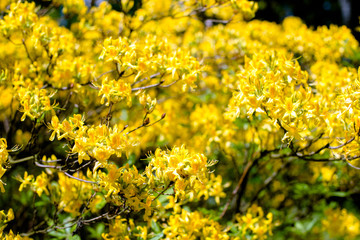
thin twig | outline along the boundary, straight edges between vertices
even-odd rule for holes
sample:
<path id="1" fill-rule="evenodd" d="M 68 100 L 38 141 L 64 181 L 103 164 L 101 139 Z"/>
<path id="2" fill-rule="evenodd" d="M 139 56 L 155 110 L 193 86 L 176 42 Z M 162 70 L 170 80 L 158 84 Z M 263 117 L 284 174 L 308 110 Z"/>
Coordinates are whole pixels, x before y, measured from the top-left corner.
<path id="1" fill-rule="evenodd" d="M 253 161 L 249 161 L 246 166 L 237 185 L 235 189 L 233 190 L 232 195 L 227 202 L 222 213 L 221 212 L 220 218 L 224 217 L 230 205 L 230 204 L 234 197 L 238 192 L 240 187 L 244 180 L 246 175 L 250 169 L 253 163 Z"/>
<path id="2" fill-rule="evenodd" d="M 34 63 L 34 61 L 30 55 L 30 54 L 26 45 L 25 40 L 26 39 L 22 39 L 22 43 L 24 47 L 28 57 L 30 59 L 31 63 Z"/>
<path id="3" fill-rule="evenodd" d="M 329 149 L 338 149 L 345 146 L 346 145 L 350 143 L 355 140 L 355 136 L 353 137 L 344 143 L 338 146 L 332 146 L 334 147 L 328 146 Z"/>
<path id="4" fill-rule="evenodd" d="M 115 71 L 114 69 L 112 70 L 110 70 L 101 74 L 97 77 L 93 77 L 95 78 L 95 82 L 96 81 L 105 75 L 109 73 L 111 73 Z"/>
<path id="5" fill-rule="evenodd" d="M 258 197 L 261 191 L 267 188 L 272 181 L 277 177 L 281 170 L 282 170 L 288 165 L 292 162 L 290 161 L 287 162 L 282 164 L 278 170 L 274 172 L 266 179 L 265 178 L 264 184 L 263 186 L 259 188 L 257 192 L 256 192 L 254 196 L 249 203 L 247 208 L 252 205 L 255 200 L 259 198 Z"/>
<path id="6" fill-rule="evenodd" d="M 147 89 L 160 86 L 160 85 L 164 83 L 164 81 L 160 81 L 159 83 L 146 86 L 142 87 L 134 88 L 131 89 L 133 92 L 136 91 Z"/>
<path id="7" fill-rule="evenodd" d="M 40 164 L 39 162 L 35 161 L 35 165 L 43 168 L 47 168 L 60 169 L 61 170 L 63 166 L 58 166 L 48 165 Z"/>
<path id="8" fill-rule="evenodd" d="M 152 75 L 148 78 L 148 77 L 143 78 L 138 81 L 135 82 L 131 84 L 131 88 L 132 87 L 137 84 L 143 82 L 143 81 L 152 79 L 160 75 L 159 71 L 158 73 L 156 73 Z"/>
<path id="9" fill-rule="evenodd" d="M 249 177 L 249 173 L 252 167 L 256 165 L 258 161 L 274 151 L 278 151 L 278 149 L 274 149 L 276 150 L 270 151 L 266 150 L 261 152 L 259 157 L 253 160 L 248 162 L 238 183 L 233 191 L 231 196 L 225 206 L 223 211 L 220 216 L 220 218 L 224 217 L 229 207 L 231 202 L 234 198 L 236 196 L 238 196 L 237 203 L 238 206 L 240 206 L 242 196 L 245 190 L 245 189 L 247 182 L 247 178 Z"/>
<path id="10" fill-rule="evenodd" d="M 153 202 L 154 201 L 162 195 L 172 186 L 172 182 L 170 182 L 167 187 L 162 190 L 152 201 Z"/>
<path id="11" fill-rule="evenodd" d="M 69 177 L 77 180 L 80 181 L 87 183 L 95 184 L 99 185 L 99 183 L 91 181 L 86 180 L 79 178 L 73 176 L 65 171 L 62 171 L 63 173 Z"/>
<path id="12" fill-rule="evenodd" d="M 9 162 L 11 164 L 15 164 L 19 163 L 24 162 L 35 159 L 35 156 L 29 156 L 21 159 L 15 160 L 10 159 Z"/>

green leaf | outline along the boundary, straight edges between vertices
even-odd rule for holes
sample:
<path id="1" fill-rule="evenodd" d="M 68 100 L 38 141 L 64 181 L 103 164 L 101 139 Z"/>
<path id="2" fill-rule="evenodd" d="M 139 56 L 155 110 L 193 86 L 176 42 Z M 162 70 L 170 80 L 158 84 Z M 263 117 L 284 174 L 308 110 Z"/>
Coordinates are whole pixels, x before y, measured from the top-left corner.
<path id="1" fill-rule="evenodd" d="M 151 223 L 151 229 L 156 233 L 160 233 L 161 232 L 161 228 L 160 228 L 159 224 L 152 220 Z"/>
<path id="2" fill-rule="evenodd" d="M 132 152 L 128 158 L 128 161 L 127 162 L 129 165 L 130 166 L 134 165 L 136 161 L 136 159 L 137 159 L 135 154 L 133 153 Z"/>
<path id="3" fill-rule="evenodd" d="M 331 192 L 327 194 L 327 197 L 346 197 L 350 194 L 349 193 L 345 192 L 336 191 L 338 192 Z"/>
<path id="4" fill-rule="evenodd" d="M 79 235 L 76 235 L 72 236 L 69 238 L 67 239 L 72 240 L 81 240 L 80 236 Z"/>
<path id="5" fill-rule="evenodd" d="M 63 239 L 67 237 L 68 235 L 66 232 L 62 231 L 51 231 L 53 232 L 49 232 L 49 235 L 57 238 L 58 239 Z"/>
<path id="6" fill-rule="evenodd" d="M 158 240 L 163 238 L 164 236 L 164 234 L 162 233 L 160 233 L 156 235 L 153 237 L 149 239 L 151 240 Z"/>
<path id="7" fill-rule="evenodd" d="M 88 228 L 88 229 L 90 233 L 89 238 L 97 239 L 101 239 L 101 235 L 105 230 L 105 224 L 103 223 L 99 223 L 94 227 L 96 228 Z"/>

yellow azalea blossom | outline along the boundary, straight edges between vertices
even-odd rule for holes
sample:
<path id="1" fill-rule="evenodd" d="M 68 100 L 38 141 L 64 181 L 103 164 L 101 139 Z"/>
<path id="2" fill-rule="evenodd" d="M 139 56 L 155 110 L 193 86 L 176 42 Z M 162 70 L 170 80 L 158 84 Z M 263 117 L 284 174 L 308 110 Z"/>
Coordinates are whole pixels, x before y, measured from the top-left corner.
<path id="1" fill-rule="evenodd" d="M 34 177 L 33 175 L 28 175 L 28 173 L 29 172 L 25 171 L 24 176 L 24 178 L 19 180 L 22 182 L 19 187 L 19 191 L 22 191 L 25 186 L 26 188 L 26 185 L 31 185 L 32 183 L 32 181 Z"/>
<path id="2" fill-rule="evenodd" d="M 137 226 L 136 229 L 139 230 L 140 234 L 137 235 L 144 240 L 146 240 L 148 235 L 148 231 L 146 226 Z"/>
<path id="3" fill-rule="evenodd" d="M 74 0 L 55 0 L 48 4 L 22 0 L 0 0 L 0 126 L 0 187 L 5 203 L 16 204 L 5 197 L 17 195 L 17 186 L 9 183 L 15 174 L 25 173 L 18 177 L 21 196 L 26 196 L 27 185 L 33 192 L 35 203 L 27 202 L 25 208 L 13 208 L 24 215 L 24 220 L 33 219 L 19 234 L 13 232 L 23 221 L 19 219 L 6 226 L 14 217 L 12 209 L 0 212 L 0 236 L 5 239 L 26 239 L 25 235 L 46 233 L 55 236 L 88 232 L 95 238 L 114 239 L 266 239 L 271 238 L 276 223 L 282 221 L 296 228 L 284 231 L 292 238 L 313 234 L 315 238 L 325 237 L 345 239 L 359 238 L 359 222 L 357 216 L 344 209 L 326 209 L 323 219 L 317 220 L 324 205 L 340 196 L 355 193 L 358 175 L 353 168 L 358 168 L 360 152 L 360 70 L 357 66 L 359 44 L 346 26 L 329 26 L 309 27 L 296 17 L 287 17 L 281 24 L 252 19 L 259 6 L 254 0 L 210 0 L 196 1 L 152 0 L 92 1 Z M 311 201 L 302 201 L 302 209 L 294 208 L 297 199 L 306 198 L 309 183 L 321 185 L 327 199 L 312 207 L 322 196 L 311 196 Z M 315 215 L 305 234 L 293 230 L 303 224 L 294 222 L 305 214 Z M 288 220 L 273 209 L 288 209 L 295 216 Z M 21 212 L 33 204 L 39 214 Z M 328 164 L 308 163 L 314 161 L 340 160 Z M 345 206 L 353 206 L 354 200 L 347 197 Z M 262 205 L 248 206 L 252 201 Z M 22 201 L 31 201 L 27 196 Z"/>
<path id="4" fill-rule="evenodd" d="M 273 222 L 273 217 L 272 213 L 268 213 L 265 218 L 264 215 L 262 208 L 257 206 L 258 205 L 252 205 L 247 211 L 247 212 L 244 216 L 240 216 L 238 213 L 236 216 L 236 220 L 238 221 L 238 225 L 239 229 L 241 232 L 242 236 L 249 234 L 255 239 L 267 239 L 267 237 L 272 235 Z"/>
<path id="5" fill-rule="evenodd" d="M 48 196 L 49 192 L 48 189 L 49 179 L 46 173 L 44 172 L 41 173 L 41 174 L 37 176 L 35 181 L 32 183 L 32 187 L 33 187 L 35 192 L 37 193 L 39 197 L 41 196 L 44 191 Z"/>
<path id="6" fill-rule="evenodd" d="M 61 134 L 60 135 L 60 131 L 61 131 L 58 117 L 55 115 L 54 115 L 51 120 L 51 125 L 47 127 L 53 131 L 49 139 L 51 141 L 53 141 L 55 138 L 56 133 L 58 137 L 59 138 Z"/>
<path id="7" fill-rule="evenodd" d="M 4 239 L 5 240 L 32 240 L 32 238 L 26 236 L 22 236 L 18 234 L 14 234 L 12 230 L 10 230 L 8 234 L 5 234 Z"/>
<path id="8" fill-rule="evenodd" d="M 194 239 L 201 236 L 207 239 L 230 239 L 226 232 L 223 231 L 222 226 L 218 223 L 203 216 L 198 212 L 188 212 L 183 209 L 181 213 L 175 214 L 170 216 L 164 231 L 163 231 L 166 237 L 165 239 L 180 239 L 178 238 L 187 239 Z"/>
<path id="9" fill-rule="evenodd" d="M 0 189 L 3 194 L 5 191 L 4 184 L 5 184 L 1 179 L 6 171 L 1 165 L 0 168 Z"/>
<path id="10" fill-rule="evenodd" d="M 9 155 L 8 153 L 7 146 L 7 142 L 5 138 L 0 138 L 0 164 L 4 164 L 7 160 Z"/>
<path id="11" fill-rule="evenodd" d="M 105 98 L 107 101 L 105 105 L 108 106 L 110 102 L 115 103 L 120 101 L 123 99 L 127 99 L 128 104 L 132 102 L 130 97 L 131 91 L 131 85 L 120 80 L 116 81 L 117 80 L 109 80 L 106 78 L 104 78 L 98 95 L 101 96 L 102 94 L 101 103 L 101 104 L 105 104 Z"/>
<path id="12" fill-rule="evenodd" d="M 360 222 L 358 218 L 353 214 L 344 209 L 334 208 L 336 209 L 329 209 L 325 210 L 326 218 L 322 220 L 322 230 L 328 232 L 331 237 L 339 237 L 345 239 L 353 239 L 360 235 L 359 226 L 360 228 Z"/>

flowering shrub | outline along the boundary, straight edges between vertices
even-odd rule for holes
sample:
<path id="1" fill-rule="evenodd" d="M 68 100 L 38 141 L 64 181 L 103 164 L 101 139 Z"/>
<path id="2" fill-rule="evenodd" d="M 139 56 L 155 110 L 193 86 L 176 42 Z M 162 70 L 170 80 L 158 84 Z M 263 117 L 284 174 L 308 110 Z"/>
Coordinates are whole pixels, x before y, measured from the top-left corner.
<path id="1" fill-rule="evenodd" d="M 0 191 L 0 237 L 6 239 L 246 239 L 323 238 L 355 239 L 360 237 L 357 202 L 360 160 L 360 110 L 359 106 L 360 70 L 356 64 L 360 48 L 348 28 L 336 26 L 309 28 L 296 17 L 286 18 L 281 25 L 253 19 L 258 3 L 246 0 L 223 0 L 189 1 L 161 0 L 101 2 L 98 6 L 87 6 L 83 0 L 57 0 L 37 7 L 34 2 L 9 0 L 0 2 Z"/>

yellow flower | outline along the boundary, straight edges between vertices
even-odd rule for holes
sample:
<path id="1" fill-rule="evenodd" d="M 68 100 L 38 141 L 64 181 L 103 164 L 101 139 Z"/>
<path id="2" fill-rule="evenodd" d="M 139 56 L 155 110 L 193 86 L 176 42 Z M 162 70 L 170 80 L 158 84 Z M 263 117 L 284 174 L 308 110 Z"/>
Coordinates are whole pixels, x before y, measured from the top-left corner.
<path id="1" fill-rule="evenodd" d="M 5 191 L 4 187 L 4 183 L 1 179 L 4 174 L 6 171 L 1 165 L 0 168 L 0 189 L 3 194 Z"/>
<path id="2" fill-rule="evenodd" d="M 146 226 L 137 226 L 136 228 L 140 233 L 141 234 L 137 234 L 137 236 L 144 240 L 146 240 L 148 235 L 148 231 Z"/>
<path id="3" fill-rule="evenodd" d="M 58 139 L 59 139 L 61 135 L 61 125 L 60 125 L 58 117 L 55 115 L 53 115 L 51 120 L 51 124 L 48 128 L 53 131 L 49 139 L 51 141 L 53 141 L 57 133 Z"/>
<path id="4" fill-rule="evenodd" d="M 31 180 L 35 177 L 32 175 L 28 175 L 28 173 L 29 172 L 25 171 L 24 176 L 24 178 L 19 180 L 22 182 L 19 188 L 19 191 L 22 191 L 25 186 L 26 188 L 26 185 L 30 185 L 32 184 Z"/>
<path id="5" fill-rule="evenodd" d="M 0 165 L 4 164 L 7 160 L 9 155 L 8 153 L 7 146 L 7 142 L 5 138 L 0 138 Z"/>
<path id="6" fill-rule="evenodd" d="M 42 193 L 45 192 L 48 196 L 49 194 L 49 192 L 47 187 L 49 183 L 49 180 L 47 174 L 44 172 L 41 173 L 41 174 L 37 176 L 35 181 L 32 185 L 34 188 L 39 197 L 41 197 Z"/>
<path id="7" fill-rule="evenodd" d="M 93 155 L 95 159 L 99 161 L 101 163 L 106 163 L 106 162 L 110 157 L 113 153 L 109 147 L 105 148 L 106 147 L 96 147 L 93 151 Z"/>

